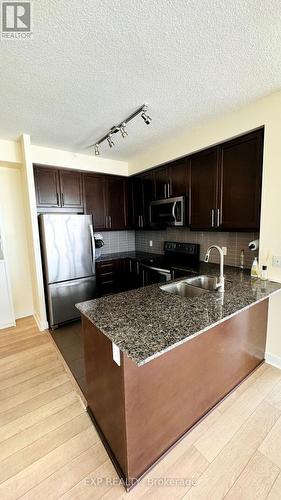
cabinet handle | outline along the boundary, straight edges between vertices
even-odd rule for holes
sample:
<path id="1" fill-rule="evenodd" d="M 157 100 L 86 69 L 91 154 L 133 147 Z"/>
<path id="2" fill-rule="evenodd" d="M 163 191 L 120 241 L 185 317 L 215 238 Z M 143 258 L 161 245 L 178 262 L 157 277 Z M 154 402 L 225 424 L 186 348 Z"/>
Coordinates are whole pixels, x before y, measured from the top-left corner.
<path id="1" fill-rule="evenodd" d="M 140 214 L 138 217 L 138 227 L 140 228 L 141 227 L 140 218 Z"/>
<path id="2" fill-rule="evenodd" d="M 167 186 L 168 185 L 164 184 L 164 197 L 166 200 L 167 196 Z"/>
<path id="3" fill-rule="evenodd" d="M 139 275 L 140 268 L 139 267 L 139 263 L 137 260 L 136 267 L 137 275 Z"/>
<path id="4" fill-rule="evenodd" d="M 129 263 L 129 272 L 132 273 L 132 262 L 130 258 Z"/>
<path id="5" fill-rule="evenodd" d="M 141 216 L 141 227 L 143 228 L 144 227 L 143 216 L 142 214 Z"/>
<path id="6" fill-rule="evenodd" d="M 220 209 L 217 209 L 217 227 L 220 227 Z"/>
<path id="7" fill-rule="evenodd" d="M 170 185 L 168 182 L 167 186 L 167 190 L 168 194 L 167 195 L 169 199 L 170 196 Z"/>
<path id="8" fill-rule="evenodd" d="M 211 227 L 214 227 L 214 209 L 212 209 L 211 212 Z"/>
<path id="9" fill-rule="evenodd" d="M 62 201 L 62 206 L 64 206 L 64 193 L 61 193 Z"/>
<path id="10" fill-rule="evenodd" d="M 58 192 L 56 193 L 57 199 L 57 205 L 60 206 L 59 192 L 58 194 Z"/>
<path id="11" fill-rule="evenodd" d="M 109 228 L 113 227 L 112 226 L 112 220 L 110 215 L 109 217 Z"/>
<path id="12" fill-rule="evenodd" d="M 105 219 L 105 225 L 107 229 L 108 227 L 108 217 L 106 214 Z"/>

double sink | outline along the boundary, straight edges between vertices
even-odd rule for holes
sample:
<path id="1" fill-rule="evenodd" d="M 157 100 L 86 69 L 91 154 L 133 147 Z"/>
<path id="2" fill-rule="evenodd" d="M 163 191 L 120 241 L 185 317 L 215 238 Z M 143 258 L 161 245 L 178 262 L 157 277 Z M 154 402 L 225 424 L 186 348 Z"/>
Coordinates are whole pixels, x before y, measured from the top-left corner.
<path id="1" fill-rule="evenodd" d="M 169 284 L 161 286 L 161 290 L 178 295 L 185 297 L 194 297 L 203 295 L 203 294 L 218 290 L 218 281 L 217 277 L 204 275 L 201 275 L 196 277 L 188 278 L 184 280 Z"/>

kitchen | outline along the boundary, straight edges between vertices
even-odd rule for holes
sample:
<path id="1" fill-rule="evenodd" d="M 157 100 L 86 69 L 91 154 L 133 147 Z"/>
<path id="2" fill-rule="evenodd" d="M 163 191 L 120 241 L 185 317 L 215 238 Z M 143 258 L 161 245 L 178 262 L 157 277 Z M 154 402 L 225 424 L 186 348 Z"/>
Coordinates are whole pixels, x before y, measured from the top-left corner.
<path id="1" fill-rule="evenodd" d="M 57 116 L 45 90 L 41 107 L 44 124 L 36 115 L 36 79 L 30 83 L 29 122 L 23 101 L 19 127 L 28 133 L 1 136 L 0 145 L 0 261 L 1 280 L 0 321 L 1 420 L 3 428 L 0 438 L 0 493 L 5 498 L 35 498 L 72 498 L 145 496 L 155 498 L 238 498 L 273 497 L 277 493 L 281 475 L 279 444 L 281 368 L 280 323 L 281 258 L 279 213 L 280 157 L 279 119 L 281 107 L 281 93 L 274 87 L 255 95 L 252 89 L 245 101 L 236 102 L 230 88 L 235 74 L 230 67 L 226 108 L 207 117 L 200 113 L 200 102 L 218 107 L 221 94 L 194 87 L 192 99 L 181 81 L 177 92 L 164 64 L 159 66 L 164 76 L 160 93 L 148 83 L 138 90 L 137 71 L 130 73 L 131 91 L 119 88 L 124 100 L 95 109 L 96 125 L 83 128 L 78 120 L 63 121 L 73 112 L 84 124 L 92 105 L 76 95 L 68 77 L 63 82 L 73 99 L 59 103 Z M 175 1 L 167 21 L 173 33 L 180 19 Z M 76 59 L 86 86 L 87 50 Z M 31 47 L 36 61 L 39 47 L 21 45 L 25 59 Z M 17 57 L 17 46 L 7 45 L 7 53 Z M 159 19 L 162 44 L 170 51 Z M 106 11 L 105 20 L 111 17 L 105 2 L 98 12 Z M 98 88 L 108 95 L 108 88 L 101 79 Z M 182 6 L 181 12 L 193 16 L 188 6 Z M 111 25 L 117 26 L 123 16 L 117 15 Z M 12 114 L 8 127 L 16 130 Z M 186 48 L 190 34 L 182 34 Z M 133 41 L 130 23 L 125 30 Z M 161 108 L 161 94 L 168 102 Z M 138 35 L 144 40 L 144 24 Z M 241 75 L 240 88 L 247 88 Z M 132 9 L 128 17 L 138 14 Z M 178 133 L 170 127 L 176 123 Z"/>
<path id="2" fill-rule="evenodd" d="M 259 235 L 264 129 L 261 128 L 128 179 L 34 165 L 36 197 L 43 259 L 49 323 L 53 337 L 85 396 L 87 409 L 120 476 L 129 489 L 190 429 L 263 362 L 265 353 L 268 307 L 268 298 L 280 289 L 280 284 L 267 281 L 267 264 L 262 262 L 266 280 L 256 280 L 253 267 L 250 275 L 250 268 L 259 248 Z M 119 407 L 124 405 L 121 380 L 119 389 L 117 381 L 121 375 L 114 365 L 121 368 L 124 380 L 136 380 L 133 392 L 125 395 L 126 405 L 135 406 L 135 393 L 142 402 L 136 414 L 151 412 L 157 416 L 151 427 L 147 424 L 139 436 L 131 420 L 138 416 L 119 416 Z M 161 402 L 158 395 L 146 391 L 141 382 L 153 385 L 172 380 L 171 393 L 183 382 L 187 398 L 186 408 L 183 403 L 181 388 L 177 399 L 165 409 L 166 394 Z M 165 424 L 167 439 L 158 435 L 155 426 L 165 412 L 169 413 L 169 425 Z M 115 243 L 114 229 L 121 244 L 133 235 L 131 250 L 121 251 Z M 204 402 L 194 394 L 194 380 L 188 388 L 190 372 L 184 369 L 190 363 L 196 382 L 196 390 L 204 395 Z M 209 350 L 214 351 L 211 362 L 208 357 L 205 361 L 207 377 L 202 376 L 199 362 Z M 113 422 L 117 422 L 128 442 L 125 448 L 121 446 Z M 172 417 L 181 402 L 183 410 L 181 426 Z M 192 340 L 208 330 L 212 331 L 212 342 L 209 347 L 207 336 Z M 145 443 L 146 457 L 135 455 L 141 448 L 141 444 Z M 174 365 L 180 367 L 180 378 L 175 380 Z M 66 324 L 79 318 L 79 310 L 82 315 L 82 323 Z M 206 385 L 210 376 L 213 380 L 209 395 Z M 221 338 L 223 331 L 228 332 L 226 344 Z M 153 367 L 161 356 L 159 369 Z M 152 409 L 152 401 L 156 397 L 157 406 Z M 195 407 L 190 415 L 190 399 Z M 167 234 L 174 236 L 172 241 L 167 240 Z M 223 350 L 223 357 L 214 353 Z M 104 233 L 94 233 L 94 229 Z"/>

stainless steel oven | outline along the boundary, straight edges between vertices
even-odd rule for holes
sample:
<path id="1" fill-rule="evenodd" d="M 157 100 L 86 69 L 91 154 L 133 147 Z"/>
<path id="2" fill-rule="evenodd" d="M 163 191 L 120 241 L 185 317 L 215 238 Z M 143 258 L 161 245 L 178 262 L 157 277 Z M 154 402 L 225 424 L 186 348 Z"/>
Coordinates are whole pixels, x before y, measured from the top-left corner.
<path id="1" fill-rule="evenodd" d="M 152 201 L 150 204 L 150 226 L 154 227 L 173 226 L 183 226 L 185 222 L 185 198 L 182 196 L 178 197 L 161 200 Z"/>

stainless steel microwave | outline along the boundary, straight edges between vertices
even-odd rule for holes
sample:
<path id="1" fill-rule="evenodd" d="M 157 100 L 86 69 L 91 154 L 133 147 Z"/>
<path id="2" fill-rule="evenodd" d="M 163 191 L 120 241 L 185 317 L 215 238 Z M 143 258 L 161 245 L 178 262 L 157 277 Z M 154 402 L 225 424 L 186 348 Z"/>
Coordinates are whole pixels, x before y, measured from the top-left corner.
<path id="1" fill-rule="evenodd" d="M 167 226 L 183 226 L 185 223 L 185 200 L 184 196 L 179 196 L 181 197 L 177 197 L 159 200 L 153 201 L 150 204 L 150 226 L 162 227 Z"/>

